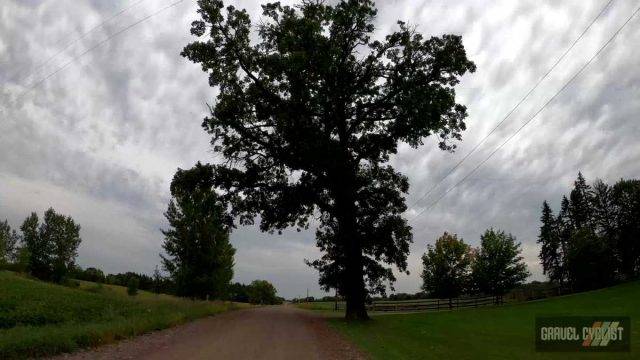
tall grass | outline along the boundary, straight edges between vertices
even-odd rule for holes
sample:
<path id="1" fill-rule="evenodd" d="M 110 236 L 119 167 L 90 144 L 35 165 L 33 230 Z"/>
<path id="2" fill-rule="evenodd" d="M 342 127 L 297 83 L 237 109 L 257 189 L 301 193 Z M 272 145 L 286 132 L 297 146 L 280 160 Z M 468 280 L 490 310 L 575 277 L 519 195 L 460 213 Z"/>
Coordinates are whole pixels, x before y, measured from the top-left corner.
<path id="1" fill-rule="evenodd" d="M 0 272 L 0 359 L 16 359 L 50 355 L 108 343 L 154 330 L 165 328 L 197 318 L 215 314 L 238 306 L 228 302 L 215 302 L 193 301 L 166 295 L 159 295 L 141 291 L 135 296 L 126 296 L 126 288 L 122 287 L 81 282 L 78 288 L 71 288 L 28 279 L 9 272 Z"/>

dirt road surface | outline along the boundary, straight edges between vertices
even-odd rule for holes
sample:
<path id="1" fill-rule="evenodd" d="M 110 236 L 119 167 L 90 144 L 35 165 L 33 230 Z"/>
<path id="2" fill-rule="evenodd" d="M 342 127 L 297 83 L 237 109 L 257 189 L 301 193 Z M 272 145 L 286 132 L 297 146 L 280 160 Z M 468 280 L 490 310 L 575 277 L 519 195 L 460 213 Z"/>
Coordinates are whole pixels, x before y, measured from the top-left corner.
<path id="1" fill-rule="evenodd" d="M 209 359 L 276 359 L 281 360 L 298 359 L 364 359 L 363 355 L 351 344 L 327 327 L 323 319 L 308 311 L 301 310 L 289 305 L 284 305 L 238 310 L 199 320 L 170 329 L 159 331 L 132 339 L 90 350 L 54 357 L 55 360 L 116 359 L 143 359 L 164 360 L 175 359 L 186 360 Z"/>

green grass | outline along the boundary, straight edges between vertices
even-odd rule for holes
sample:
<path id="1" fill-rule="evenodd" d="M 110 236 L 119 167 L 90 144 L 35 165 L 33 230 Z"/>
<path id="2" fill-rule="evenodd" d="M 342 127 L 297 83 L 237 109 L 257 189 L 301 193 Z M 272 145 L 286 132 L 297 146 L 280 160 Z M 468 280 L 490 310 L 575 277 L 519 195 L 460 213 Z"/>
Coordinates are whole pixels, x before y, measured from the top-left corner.
<path id="1" fill-rule="evenodd" d="M 333 312 L 334 310 L 335 303 L 333 302 L 304 302 L 302 303 L 298 303 L 297 302 L 296 307 L 307 310 L 319 311 L 324 312 Z M 341 302 L 341 306 L 343 310 L 344 308 L 344 303 Z"/>
<path id="2" fill-rule="evenodd" d="M 33 280 L 8 272 L 0 272 L 0 359 L 7 359 L 35 357 L 73 351 L 80 348 L 100 345 L 147 332 L 172 326 L 190 320 L 222 312 L 238 306 L 227 302 L 192 301 L 167 295 L 158 295 L 143 291 L 134 297 L 126 296 L 126 288 L 122 287 L 84 282 L 76 289 Z"/>
<path id="3" fill-rule="evenodd" d="M 497 307 L 440 312 L 380 315 L 365 323 L 348 323 L 341 319 L 328 319 L 330 325 L 345 335 L 368 353 L 374 359 L 561 359 L 569 358 L 604 359 L 640 359 L 640 282 L 634 282 L 606 289 L 537 301 Z M 536 353 L 534 347 L 534 325 L 536 315 L 618 315 L 631 317 L 631 353 Z"/>

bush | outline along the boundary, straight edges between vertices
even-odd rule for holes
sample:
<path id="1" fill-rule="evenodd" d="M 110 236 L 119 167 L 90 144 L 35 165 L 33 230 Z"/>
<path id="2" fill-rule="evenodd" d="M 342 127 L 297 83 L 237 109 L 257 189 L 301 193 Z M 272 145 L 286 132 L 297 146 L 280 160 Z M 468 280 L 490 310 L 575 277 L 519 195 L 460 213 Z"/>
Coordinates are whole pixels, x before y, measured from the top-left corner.
<path id="1" fill-rule="evenodd" d="M 272 284 L 265 280 L 255 280 L 249 285 L 248 292 L 249 298 L 249 302 L 253 304 L 270 305 L 274 305 L 279 303 L 276 294 L 276 289 Z"/>
<path id="2" fill-rule="evenodd" d="M 128 295 L 133 296 L 137 295 L 138 291 L 139 281 L 136 277 L 132 277 L 128 280 L 127 287 L 127 291 Z"/>

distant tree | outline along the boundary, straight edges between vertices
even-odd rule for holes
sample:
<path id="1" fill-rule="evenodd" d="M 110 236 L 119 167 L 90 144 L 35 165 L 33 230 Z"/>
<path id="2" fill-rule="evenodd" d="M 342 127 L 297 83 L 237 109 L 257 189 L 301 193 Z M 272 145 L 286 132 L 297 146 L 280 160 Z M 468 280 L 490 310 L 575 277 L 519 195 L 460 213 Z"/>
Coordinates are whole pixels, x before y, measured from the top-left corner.
<path id="1" fill-rule="evenodd" d="M 233 283 L 230 287 L 228 296 L 229 300 L 236 302 L 249 303 L 249 286 L 244 284 L 238 283 Z"/>
<path id="2" fill-rule="evenodd" d="M 279 302 L 276 295 L 276 288 L 269 282 L 265 280 L 255 280 L 251 282 L 248 288 L 249 302 L 253 304 L 271 305 L 278 304 Z"/>
<path id="3" fill-rule="evenodd" d="M 424 268 L 422 275 L 423 284 L 422 289 L 428 294 L 433 297 L 444 298 L 453 298 L 459 296 L 465 291 L 469 284 L 470 269 L 472 258 L 472 253 L 471 249 L 462 239 L 458 239 L 457 235 L 445 232 L 441 237 L 437 239 L 435 246 L 428 245 L 428 251 L 422 256 L 422 260 Z"/>
<path id="4" fill-rule="evenodd" d="M 28 260 L 27 269 L 30 274 L 41 279 L 50 279 L 53 270 L 51 266 L 52 262 L 53 244 L 40 236 L 39 231 L 39 220 L 37 214 L 34 212 L 29 215 L 24 221 L 21 227 L 23 242 L 28 255 Z"/>
<path id="5" fill-rule="evenodd" d="M 612 192 L 612 188 L 601 180 L 596 180 L 592 187 L 592 203 L 591 207 L 592 221 L 596 233 L 602 237 L 613 240 L 615 237 L 617 229 L 616 216 L 616 209 Z"/>
<path id="6" fill-rule="evenodd" d="M 172 197 L 165 215 L 171 228 L 163 231 L 165 238 L 163 245 L 166 256 L 162 255 L 163 266 L 174 280 L 177 294 L 181 296 L 204 298 L 225 298 L 233 273 L 233 258 L 235 250 L 228 241 L 231 221 L 212 186 L 214 179 L 213 166 L 197 163 L 194 168 L 187 170 L 178 169 L 171 184 Z"/>
<path id="7" fill-rule="evenodd" d="M 66 278 L 68 271 L 75 263 L 75 259 L 77 256 L 77 250 L 81 242 L 80 233 L 80 225 L 77 225 L 71 217 L 62 215 L 57 213 L 51 207 L 44 213 L 43 223 L 40 225 L 39 232 L 40 241 L 47 244 L 47 247 L 51 249 L 52 253 L 49 259 L 51 262 L 49 267 L 52 271 L 51 276 L 52 280 L 59 282 Z"/>
<path id="8" fill-rule="evenodd" d="M 570 201 L 569 214 L 571 218 L 573 226 L 577 229 L 580 229 L 592 226 L 593 213 L 592 208 L 593 201 L 592 200 L 593 195 L 591 187 L 587 183 L 581 172 L 579 172 L 576 180 L 574 183 L 574 188 L 570 194 Z"/>
<path id="9" fill-rule="evenodd" d="M 38 214 L 33 213 L 25 219 L 21 227 L 24 246 L 28 254 L 28 260 L 27 269 L 32 275 L 41 279 L 59 281 L 63 280 L 74 265 L 78 247 L 81 242 L 79 234 L 80 228 L 71 217 L 60 215 L 51 208 L 44 213 L 43 224 L 39 224 Z"/>
<path id="10" fill-rule="evenodd" d="M 89 281 L 99 283 L 104 283 L 105 281 L 105 276 L 102 270 L 93 267 L 89 267 L 83 271 L 83 279 L 79 279 L 82 280 Z"/>
<path id="11" fill-rule="evenodd" d="M 136 277 L 130 277 L 127 283 L 127 294 L 131 296 L 133 296 L 137 295 L 139 286 L 139 279 Z"/>
<path id="12" fill-rule="evenodd" d="M 640 276 L 640 212 L 640 180 L 621 180 L 612 187 L 598 179 L 590 187 L 580 172 L 570 195 L 570 200 L 563 196 L 560 210 L 556 223 L 559 246 L 554 245 L 550 223 L 551 212 L 547 205 L 543 209 L 542 224 L 539 242 L 542 244 L 541 255 L 542 264 L 551 281 L 563 283 L 565 281 L 576 290 L 590 289 L 608 285 L 622 279 L 633 279 Z M 556 258 L 554 254 L 559 254 L 560 261 L 549 261 Z"/>
<path id="13" fill-rule="evenodd" d="M 559 233 L 558 221 L 554 216 L 552 210 L 545 200 L 543 203 L 541 220 L 542 224 L 538 238 L 538 242 L 541 246 L 539 257 L 543 268 L 543 273 L 548 276 L 550 281 L 556 283 L 562 283 L 563 279 L 563 266 L 564 262 L 563 257 L 564 256 Z"/>
<path id="14" fill-rule="evenodd" d="M 558 229 L 559 245 L 561 253 L 561 264 L 558 265 L 557 270 L 558 270 L 554 275 L 554 280 L 561 285 L 565 284 L 568 276 L 566 266 L 566 256 L 570 240 L 576 229 L 570 215 L 570 200 L 565 196 L 563 196 L 561 202 L 561 208 L 556 221 Z"/>
<path id="15" fill-rule="evenodd" d="M 632 279 L 640 276 L 640 180 L 620 180 L 613 186 L 612 193 L 612 200 L 614 208 L 616 229 L 614 237 L 614 248 L 618 258 L 620 270 L 625 279 Z"/>
<path id="16" fill-rule="evenodd" d="M 18 250 L 18 245 L 20 241 L 20 237 L 16 231 L 12 229 L 7 220 L 3 221 L 5 222 L 0 222 L 0 266 L 4 263 L 10 262 L 12 263 L 16 261 L 19 249 Z"/>
<path id="17" fill-rule="evenodd" d="M 24 273 L 28 271 L 29 261 L 30 258 L 29 251 L 25 246 L 18 247 L 16 258 L 12 266 L 13 271 L 20 273 Z"/>
<path id="18" fill-rule="evenodd" d="M 574 233 L 571 238 L 567 251 L 566 260 L 568 279 L 572 288 L 577 291 L 581 291 L 600 288 L 615 283 L 616 265 L 614 254 L 608 246 L 606 242 L 591 230 L 586 228 L 582 228 Z"/>
<path id="19" fill-rule="evenodd" d="M 273 3 L 263 5 L 263 17 L 255 29 L 247 12 L 214 0 L 203 0 L 198 2 L 201 19 L 192 23 L 191 34 L 205 39 L 188 44 L 181 54 L 199 65 L 209 75 L 209 83 L 219 89 L 216 104 L 202 125 L 212 136 L 212 146 L 227 160 L 217 167 L 217 186 L 242 224 L 251 224 L 259 215 L 261 231 L 279 231 L 288 227 L 307 228 L 311 217 L 319 213 L 318 246 L 324 253 L 324 257 L 308 263 L 320 271 L 320 284 L 324 289 L 335 288 L 346 297 L 346 318 L 367 319 L 365 301 L 369 293 L 383 293 L 386 284 L 395 280 L 391 266 L 406 272 L 411 233 L 409 226 L 402 215 L 406 208 L 403 194 L 408 192 L 408 179 L 389 165 L 390 156 L 396 152 L 400 142 L 417 148 L 430 135 L 438 136 L 440 149 L 453 150 L 452 140 L 459 140 L 465 127 L 466 107 L 456 103 L 454 88 L 465 73 L 476 68 L 467 58 L 461 37 L 453 35 L 426 38 L 401 21 L 397 31 L 374 41 L 376 9 L 372 0 L 345 0 L 333 5 L 320 1 L 304 1 L 294 7 Z"/>
<path id="20" fill-rule="evenodd" d="M 512 289 L 522 284 L 529 275 L 529 273 L 521 255 L 521 244 L 516 242 L 515 237 L 502 231 L 496 231 L 489 228 L 481 237 L 481 246 L 472 264 L 472 276 L 476 289 L 482 293 L 494 295 L 503 295 Z"/>
<path id="21" fill-rule="evenodd" d="M 157 266 L 156 265 L 153 275 L 153 292 L 157 294 L 161 293 L 163 289 L 164 278 L 160 272 Z"/>

